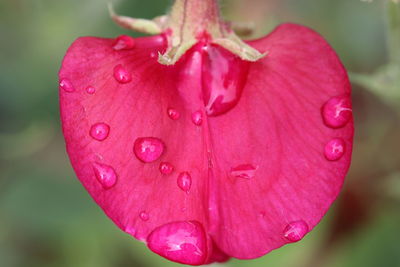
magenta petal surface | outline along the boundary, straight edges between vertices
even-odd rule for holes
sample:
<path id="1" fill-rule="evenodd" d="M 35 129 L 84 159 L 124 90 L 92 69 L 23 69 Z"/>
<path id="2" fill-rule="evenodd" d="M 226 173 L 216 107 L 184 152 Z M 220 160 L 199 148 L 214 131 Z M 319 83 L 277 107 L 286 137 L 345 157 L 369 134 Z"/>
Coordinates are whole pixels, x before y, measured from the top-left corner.
<path id="1" fill-rule="evenodd" d="M 79 38 L 68 51 L 59 74 L 61 115 L 68 154 L 79 179 L 97 203 L 120 228 L 138 239 L 146 242 L 151 250 L 173 261 L 194 265 L 226 260 L 229 256 L 246 259 L 258 257 L 285 244 L 300 240 L 319 222 L 339 193 L 351 159 L 353 131 L 350 84 L 345 70 L 331 47 L 317 34 L 308 28 L 292 24 L 284 24 L 266 37 L 248 43 L 262 52 L 269 52 L 266 57 L 254 63 L 244 62 L 220 47 L 201 42 L 190 50 L 173 66 L 161 66 L 153 55 L 165 51 L 164 37 L 160 36 L 131 39 L 127 37 L 117 39 Z M 96 89 L 87 91 L 88 86 Z"/>

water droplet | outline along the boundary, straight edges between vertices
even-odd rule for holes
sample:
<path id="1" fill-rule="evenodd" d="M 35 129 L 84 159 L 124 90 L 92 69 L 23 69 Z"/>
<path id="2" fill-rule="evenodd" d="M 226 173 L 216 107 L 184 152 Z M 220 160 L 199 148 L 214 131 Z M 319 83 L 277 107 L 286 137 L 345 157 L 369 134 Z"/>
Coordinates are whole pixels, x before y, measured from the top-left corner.
<path id="1" fill-rule="evenodd" d="M 339 128 L 343 127 L 348 123 L 352 116 L 351 102 L 349 97 L 345 96 L 338 97 L 333 97 L 327 101 L 324 105 L 322 109 L 322 115 L 324 122 L 328 127 L 335 128 Z"/>
<path id="2" fill-rule="evenodd" d="M 239 101 L 245 84 L 247 79 L 249 67 L 249 62 L 244 61 L 235 55 L 215 45 L 207 45 L 206 49 L 202 49 L 203 58 L 202 71 L 202 90 L 206 113 L 209 116 L 216 116 L 224 114 L 236 106 Z"/>
<path id="3" fill-rule="evenodd" d="M 167 162 L 161 162 L 159 166 L 159 171 L 160 169 L 161 174 L 166 175 L 168 175 L 172 173 L 174 169 L 173 165 Z"/>
<path id="4" fill-rule="evenodd" d="M 162 154 L 164 151 L 164 144 L 160 139 L 153 137 L 140 137 L 142 138 L 137 138 L 134 144 L 134 152 L 137 158 L 142 161 L 142 162 L 147 163 L 153 162 L 160 158 Z"/>
<path id="5" fill-rule="evenodd" d="M 150 58 L 156 58 L 157 56 L 157 54 L 155 52 L 151 52 L 150 54 Z"/>
<path id="6" fill-rule="evenodd" d="M 120 64 L 119 64 L 114 67 L 114 77 L 119 83 L 123 84 L 128 83 L 132 80 L 132 76 L 130 72 L 129 72 Z"/>
<path id="7" fill-rule="evenodd" d="M 192 121 L 195 125 L 200 126 L 202 124 L 203 120 L 203 116 L 201 111 L 197 111 L 192 113 Z"/>
<path id="8" fill-rule="evenodd" d="M 230 172 L 231 176 L 238 178 L 241 178 L 250 179 L 254 177 L 256 172 L 257 168 L 250 164 L 243 164 L 235 167 L 231 168 Z"/>
<path id="9" fill-rule="evenodd" d="M 163 225 L 153 230 L 147 238 L 147 244 L 150 250 L 172 261 L 184 264 L 195 265 L 200 265 L 205 263 L 207 256 L 207 241 L 206 234 L 202 225 L 202 224 L 196 221 L 181 221 L 177 222 L 174 222 Z"/>
<path id="10" fill-rule="evenodd" d="M 75 89 L 71 81 L 67 79 L 61 79 L 59 83 L 60 88 L 64 90 L 66 92 L 74 92 L 75 90 Z"/>
<path id="11" fill-rule="evenodd" d="M 148 221 L 149 219 L 149 214 L 147 212 L 143 211 L 139 213 L 141 214 L 139 215 L 140 219 L 144 221 Z"/>
<path id="12" fill-rule="evenodd" d="M 330 160 L 331 161 L 336 161 L 338 160 L 344 155 L 345 151 L 345 142 L 343 139 L 339 138 L 334 138 L 326 144 L 324 151 L 324 152 L 326 159 Z"/>
<path id="13" fill-rule="evenodd" d="M 86 88 L 86 92 L 89 94 L 94 94 L 96 90 L 93 86 L 89 86 L 87 87 Z"/>
<path id="14" fill-rule="evenodd" d="M 290 223 L 285 227 L 284 232 L 284 237 L 291 242 L 295 242 L 299 241 L 307 234 L 309 230 L 308 226 L 306 222 L 302 220 L 298 220 L 300 221 L 295 221 Z"/>
<path id="15" fill-rule="evenodd" d="M 178 120 L 180 118 L 180 114 L 179 111 L 175 110 L 177 109 L 169 108 L 167 111 L 169 117 L 173 120 Z"/>
<path id="16" fill-rule="evenodd" d="M 90 130 L 90 136 L 96 140 L 101 141 L 105 140 L 109 135 L 110 130 L 110 126 L 104 123 L 97 123 L 93 125 Z"/>
<path id="17" fill-rule="evenodd" d="M 103 187 L 105 189 L 109 189 L 115 185 L 117 181 L 117 176 L 115 171 L 111 166 L 99 163 L 93 163 L 93 169 L 96 177 L 99 182 Z"/>
<path id="18" fill-rule="evenodd" d="M 183 172 L 179 174 L 177 179 L 177 183 L 180 189 L 187 193 L 188 193 L 191 187 L 192 181 L 192 179 L 189 173 L 187 172 Z"/>
<path id="19" fill-rule="evenodd" d="M 134 48 L 135 44 L 135 42 L 133 38 L 129 36 L 125 35 L 120 35 L 122 36 L 117 37 L 113 46 L 113 49 L 117 51 L 120 50 L 128 50 Z"/>

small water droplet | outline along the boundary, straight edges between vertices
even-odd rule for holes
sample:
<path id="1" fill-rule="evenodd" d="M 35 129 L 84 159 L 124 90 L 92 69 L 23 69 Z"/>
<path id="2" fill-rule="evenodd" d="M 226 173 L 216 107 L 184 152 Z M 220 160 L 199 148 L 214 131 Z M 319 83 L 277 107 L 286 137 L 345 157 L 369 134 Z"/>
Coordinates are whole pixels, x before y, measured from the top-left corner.
<path id="1" fill-rule="evenodd" d="M 134 144 L 134 153 L 138 159 L 145 163 L 148 163 L 153 162 L 160 158 L 162 154 L 164 151 L 164 144 L 159 138 L 151 137 L 140 137 L 142 138 L 137 138 Z"/>
<path id="2" fill-rule="evenodd" d="M 140 219 L 144 221 L 148 221 L 149 219 L 149 214 L 147 212 L 143 211 L 139 213 L 141 214 L 139 215 Z"/>
<path id="3" fill-rule="evenodd" d="M 183 172 L 179 174 L 177 179 L 177 183 L 180 189 L 187 193 L 188 193 L 191 187 L 192 181 L 192 179 L 189 173 L 187 172 Z"/>
<path id="4" fill-rule="evenodd" d="M 133 38 L 129 36 L 125 35 L 120 35 L 122 36 L 117 37 L 113 46 L 113 49 L 117 51 L 122 50 L 127 50 L 131 49 L 135 47 L 135 42 Z"/>
<path id="5" fill-rule="evenodd" d="M 191 118 L 192 116 L 192 121 L 195 125 L 200 126 L 202 124 L 203 120 L 203 116 L 201 111 L 195 111 L 197 112 L 193 112 Z"/>
<path id="6" fill-rule="evenodd" d="M 110 130 L 110 126 L 108 124 L 102 123 L 97 123 L 93 125 L 90 130 L 90 136 L 94 139 L 98 141 L 102 141 L 106 139 L 109 135 Z"/>
<path id="7" fill-rule="evenodd" d="M 168 175 L 172 173 L 174 169 L 173 165 L 167 162 L 161 162 L 159 166 L 159 171 L 160 169 L 161 174 L 166 175 Z"/>
<path id="8" fill-rule="evenodd" d="M 338 97 L 333 97 L 327 101 L 324 105 L 322 109 L 322 115 L 324 122 L 328 127 L 335 128 L 340 128 L 345 126 L 350 120 L 352 116 L 351 102 L 349 97 L 343 96 Z"/>
<path id="9" fill-rule="evenodd" d="M 75 91 L 75 89 L 71 81 L 67 79 L 61 79 L 59 83 L 60 88 L 64 90 L 65 92 L 69 92 L 70 93 Z"/>
<path id="10" fill-rule="evenodd" d="M 302 220 L 298 220 L 300 221 L 295 221 L 290 223 L 285 227 L 284 232 L 284 237 L 291 242 L 295 242 L 299 241 L 308 233 L 309 229 L 309 228 L 306 222 Z"/>
<path id="11" fill-rule="evenodd" d="M 204 264 L 207 258 L 207 241 L 206 234 L 202 225 L 202 224 L 196 221 L 181 221 L 177 222 L 173 222 L 160 226 L 153 230 L 147 238 L 147 244 L 150 250 L 172 261 L 184 264 L 195 265 L 200 265 Z"/>
<path id="12" fill-rule="evenodd" d="M 150 53 L 150 58 L 156 58 L 157 57 L 157 53 L 153 52 Z"/>
<path id="13" fill-rule="evenodd" d="M 238 178 L 241 178 L 250 179 L 254 177 L 256 172 L 257 168 L 250 164 L 243 164 L 235 167 L 231 168 L 230 172 L 231 176 Z"/>
<path id="14" fill-rule="evenodd" d="M 105 189 L 109 189 L 115 185 L 117 181 L 117 175 L 114 169 L 110 166 L 105 164 L 97 163 L 93 163 L 93 169 L 96 177 L 99 182 L 103 187 Z"/>
<path id="15" fill-rule="evenodd" d="M 334 138 L 326 144 L 324 151 L 325 158 L 331 161 L 336 161 L 338 160 L 344 155 L 345 151 L 345 142 L 343 139 L 339 138 Z"/>
<path id="16" fill-rule="evenodd" d="M 132 76 L 130 72 L 129 72 L 120 64 L 119 64 L 114 67 L 114 77 L 116 80 L 118 82 L 122 84 L 128 83 L 132 80 Z"/>
<path id="17" fill-rule="evenodd" d="M 169 108 L 167 111 L 169 117 L 173 120 L 178 120 L 180 118 L 180 114 L 179 111 L 175 110 L 177 109 Z"/>
<path id="18" fill-rule="evenodd" d="M 87 87 L 86 88 L 86 92 L 89 94 L 94 94 L 96 90 L 93 86 L 89 86 Z"/>

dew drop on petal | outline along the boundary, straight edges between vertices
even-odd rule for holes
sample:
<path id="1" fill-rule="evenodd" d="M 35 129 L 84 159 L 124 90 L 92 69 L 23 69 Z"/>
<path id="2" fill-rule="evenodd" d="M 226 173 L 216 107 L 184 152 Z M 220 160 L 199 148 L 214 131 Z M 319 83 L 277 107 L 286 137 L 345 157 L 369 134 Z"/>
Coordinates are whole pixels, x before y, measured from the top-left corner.
<path id="1" fill-rule="evenodd" d="M 135 42 L 133 38 L 129 36 L 125 35 L 120 35 L 122 36 L 117 37 L 113 46 L 113 49 L 117 51 L 122 50 L 127 50 L 131 49 L 135 47 Z"/>
<path id="2" fill-rule="evenodd" d="M 138 159 L 145 163 L 148 163 L 153 162 L 160 158 L 164 151 L 164 144 L 159 138 L 151 137 L 139 137 L 141 138 L 137 138 L 134 144 L 134 153 Z"/>
<path id="3" fill-rule="evenodd" d="M 109 189 L 115 185 L 117 181 L 117 175 L 114 169 L 110 166 L 105 164 L 97 163 L 93 163 L 93 169 L 96 177 L 99 182 L 103 187 L 105 189 Z"/>
<path id="4" fill-rule="evenodd" d="M 177 183 L 180 189 L 187 193 L 188 193 L 191 187 L 192 181 L 192 179 L 189 173 L 187 172 L 183 172 L 179 174 L 177 179 Z"/>
<path id="5" fill-rule="evenodd" d="M 203 116 L 201 111 L 195 111 L 197 112 L 193 112 L 191 118 L 192 118 L 192 122 L 196 125 L 199 126 L 202 124 L 203 120 Z"/>
<path id="6" fill-rule="evenodd" d="M 205 263 L 207 256 L 207 241 L 205 232 L 202 224 L 196 221 L 180 221 L 178 222 L 173 222 L 157 227 L 151 232 L 147 238 L 147 244 L 150 250 L 172 261 L 184 264 L 195 265 L 200 265 Z"/>
<path id="7" fill-rule="evenodd" d="M 93 86 L 89 86 L 87 87 L 86 88 L 86 92 L 89 94 L 94 94 L 96 90 Z"/>
<path id="8" fill-rule="evenodd" d="M 326 144 L 324 151 L 325 158 L 331 161 L 336 161 L 338 160 L 344 155 L 345 151 L 345 142 L 343 139 L 339 138 L 334 138 Z"/>
<path id="9" fill-rule="evenodd" d="M 71 81 L 67 79 L 61 79 L 59 83 L 59 87 L 65 91 L 65 92 L 69 92 L 70 93 L 75 91 L 75 89 Z"/>
<path id="10" fill-rule="evenodd" d="M 141 212 L 140 212 L 139 216 L 141 220 L 146 221 L 150 220 L 149 219 L 149 214 L 147 212 L 143 211 Z"/>
<path id="11" fill-rule="evenodd" d="M 173 120 L 178 120 L 180 117 L 180 115 L 179 111 L 175 110 L 177 109 L 169 108 L 167 111 L 168 116 Z"/>
<path id="12" fill-rule="evenodd" d="M 160 169 L 161 174 L 166 175 L 168 175 L 172 173 L 174 169 L 173 165 L 167 162 L 161 162 L 159 166 L 159 171 Z"/>
<path id="13" fill-rule="evenodd" d="M 300 221 L 295 221 L 290 223 L 285 227 L 284 232 L 284 236 L 287 240 L 291 242 L 295 242 L 299 241 L 308 233 L 309 229 L 309 228 L 306 222 L 302 220 L 298 220 Z"/>
<path id="14" fill-rule="evenodd" d="M 94 139 L 98 141 L 102 141 L 106 139 L 109 135 L 110 130 L 110 126 L 108 124 L 104 123 L 97 123 L 93 125 L 90 130 L 90 136 Z"/>
<path id="15" fill-rule="evenodd" d="M 257 168 L 250 164 L 243 164 L 235 167 L 231 168 L 230 173 L 232 177 L 249 179 L 253 178 L 255 175 Z"/>
<path id="16" fill-rule="evenodd" d="M 114 77 L 116 80 L 118 82 L 122 84 L 128 83 L 132 80 L 132 76 L 130 72 L 129 72 L 120 64 L 119 64 L 114 67 Z"/>
<path id="17" fill-rule="evenodd" d="M 350 120 L 352 116 L 351 102 L 349 97 L 345 96 L 341 96 L 339 97 L 333 97 L 326 102 L 322 108 L 322 115 L 324 123 L 329 127 L 334 128 L 340 128 L 345 126 Z"/>

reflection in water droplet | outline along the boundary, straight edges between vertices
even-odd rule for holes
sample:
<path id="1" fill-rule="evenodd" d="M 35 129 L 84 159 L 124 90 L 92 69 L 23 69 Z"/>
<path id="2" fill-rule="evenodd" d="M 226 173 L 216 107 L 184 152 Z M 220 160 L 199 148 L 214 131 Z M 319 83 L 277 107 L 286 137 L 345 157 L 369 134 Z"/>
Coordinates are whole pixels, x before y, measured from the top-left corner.
<path id="1" fill-rule="evenodd" d="M 75 91 L 75 89 L 71 81 L 67 79 L 61 79 L 59 83 L 60 88 L 64 90 L 65 92 L 69 92 L 70 93 Z"/>
<path id="2" fill-rule="evenodd" d="M 146 221 L 150 220 L 149 219 L 149 216 L 147 212 L 144 211 L 140 212 L 139 218 L 140 216 L 141 220 Z"/>
<path id="3" fill-rule="evenodd" d="M 94 94 L 96 90 L 93 86 L 89 86 L 87 87 L 86 88 L 86 92 L 89 94 Z"/>
<path id="4" fill-rule="evenodd" d="M 120 50 L 128 50 L 134 48 L 135 44 L 135 42 L 133 38 L 129 36 L 125 35 L 118 36 L 113 46 L 113 49 L 117 51 Z"/>
<path id="5" fill-rule="evenodd" d="M 102 123 L 95 123 L 91 128 L 89 133 L 92 138 L 96 140 L 101 141 L 105 140 L 109 135 L 110 130 L 110 126 L 108 124 Z"/>
<path id="6" fill-rule="evenodd" d="M 192 121 L 195 125 L 200 126 L 202 124 L 203 120 L 203 116 L 201 111 L 197 111 L 192 113 Z"/>
<path id="7" fill-rule="evenodd" d="M 110 166 L 105 164 L 97 163 L 93 163 L 93 169 L 96 177 L 99 182 L 103 187 L 105 189 L 109 189 L 115 185 L 117 181 L 117 175 L 114 169 Z"/>
<path id="8" fill-rule="evenodd" d="M 242 178 L 249 179 L 253 178 L 255 175 L 257 168 L 250 164 L 241 164 L 243 165 L 239 165 L 233 168 L 231 168 L 230 173 L 232 177 Z"/>
<path id="9" fill-rule="evenodd" d="M 189 173 L 187 172 L 183 172 L 179 174 L 177 179 L 177 183 L 180 189 L 187 193 L 188 193 L 191 187 L 192 181 L 192 179 Z"/>
<path id="10" fill-rule="evenodd" d="M 199 265 L 204 264 L 207 257 L 207 238 L 202 224 L 196 221 L 182 221 L 178 222 L 174 222 L 163 225 L 153 230 L 147 238 L 147 244 L 150 250 L 172 261 L 184 264 L 195 265 Z"/>
<path id="11" fill-rule="evenodd" d="M 345 143 L 343 139 L 339 138 L 334 138 L 336 139 L 333 139 L 327 143 L 324 150 L 324 154 L 326 158 L 327 159 L 331 161 L 336 161 L 338 160 L 344 155 L 345 151 Z"/>
<path id="12" fill-rule="evenodd" d="M 159 138 L 151 137 L 140 137 L 142 138 L 137 138 L 134 144 L 134 153 L 138 159 L 145 163 L 148 163 L 153 162 L 160 158 L 162 154 L 164 151 L 164 144 Z"/>
<path id="13" fill-rule="evenodd" d="M 128 83 L 132 80 L 132 76 L 130 72 L 129 72 L 120 64 L 119 64 L 114 67 L 114 77 L 116 80 L 118 82 L 122 84 Z"/>
<path id="14" fill-rule="evenodd" d="M 180 117 L 180 113 L 175 109 L 171 108 L 170 107 L 167 111 L 168 116 L 173 120 L 178 120 Z"/>
<path id="15" fill-rule="evenodd" d="M 306 222 L 302 220 L 298 220 L 300 221 L 295 221 L 290 223 L 285 227 L 284 232 L 284 236 L 287 240 L 291 242 L 295 242 L 299 241 L 308 233 L 309 229 L 309 228 Z"/>
<path id="16" fill-rule="evenodd" d="M 224 114 L 236 106 L 239 101 L 245 84 L 247 79 L 250 64 L 230 52 L 215 45 L 208 45 L 202 51 L 203 58 L 202 71 L 202 89 L 205 109 L 208 116 L 216 116 Z"/>
<path id="17" fill-rule="evenodd" d="M 160 173 L 164 175 L 168 175 L 172 173 L 174 169 L 173 165 L 167 162 L 161 162 L 159 167 Z"/>
<path id="18" fill-rule="evenodd" d="M 345 126 L 350 120 L 352 116 L 351 102 L 349 97 L 345 96 L 339 97 L 333 97 L 325 103 L 322 109 L 322 115 L 324 122 L 328 127 L 335 128 L 340 128 Z"/>

